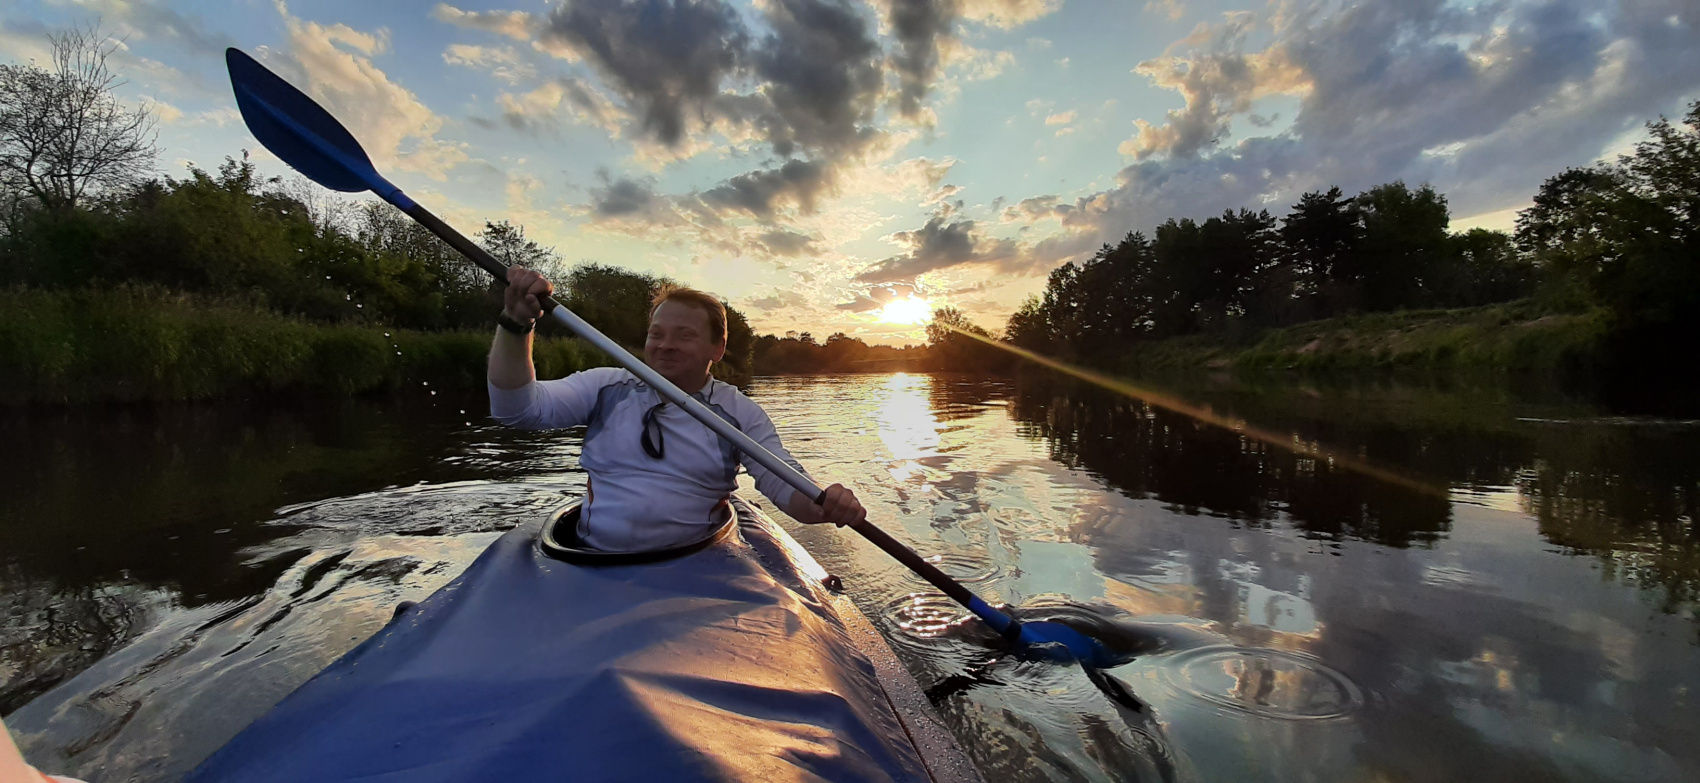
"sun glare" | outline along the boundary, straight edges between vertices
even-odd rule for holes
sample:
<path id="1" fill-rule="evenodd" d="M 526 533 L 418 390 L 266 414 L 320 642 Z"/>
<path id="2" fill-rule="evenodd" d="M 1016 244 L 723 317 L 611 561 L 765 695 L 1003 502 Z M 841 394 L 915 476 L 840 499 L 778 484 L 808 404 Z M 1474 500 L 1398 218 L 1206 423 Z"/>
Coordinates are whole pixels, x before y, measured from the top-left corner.
<path id="1" fill-rule="evenodd" d="M 931 307 L 929 303 L 922 299 L 913 296 L 889 301 L 881 310 L 879 316 L 881 321 L 890 323 L 909 324 L 920 324 L 928 322 L 931 318 Z"/>

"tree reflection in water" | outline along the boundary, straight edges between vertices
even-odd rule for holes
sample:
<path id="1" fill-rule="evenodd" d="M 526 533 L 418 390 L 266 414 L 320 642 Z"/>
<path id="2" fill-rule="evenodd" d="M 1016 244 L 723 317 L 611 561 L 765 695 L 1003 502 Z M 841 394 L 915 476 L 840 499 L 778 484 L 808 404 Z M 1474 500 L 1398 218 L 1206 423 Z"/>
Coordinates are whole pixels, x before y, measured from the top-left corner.
<path id="1" fill-rule="evenodd" d="M 1393 393 L 1394 402 L 1286 389 L 1278 402 L 1245 390 L 1208 392 L 1214 401 L 1262 427 L 1291 433 L 1295 443 L 1319 443 L 1372 465 L 1452 488 L 1450 496 L 1422 492 L 1254 440 L 1236 433 L 1082 383 L 1050 380 L 1024 383 L 1009 407 L 1026 436 L 1044 440 L 1053 459 L 1093 474 L 1129 497 L 1158 499 L 1183 514 L 1220 516 L 1247 528 L 1289 523 L 1311 538 L 1332 542 L 1355 539 L 1393 547 L 1425 546 L 1450 532 L 1454 501 L 1478 503 L 1477 496 L 1514 495 L 1517 508 L 1535 517 L 1547 541 L 1600 560 L 1605 576 L 1658 592 L 1664 612 L 1679 612 L 1700 598 L 1700 539 L 1694 523 L 1700 490 L 1700 427 L 1693 423 L 1592 417 L 1517 418 L 1503 399 L 1478 406 L 1446 392 Z"/>

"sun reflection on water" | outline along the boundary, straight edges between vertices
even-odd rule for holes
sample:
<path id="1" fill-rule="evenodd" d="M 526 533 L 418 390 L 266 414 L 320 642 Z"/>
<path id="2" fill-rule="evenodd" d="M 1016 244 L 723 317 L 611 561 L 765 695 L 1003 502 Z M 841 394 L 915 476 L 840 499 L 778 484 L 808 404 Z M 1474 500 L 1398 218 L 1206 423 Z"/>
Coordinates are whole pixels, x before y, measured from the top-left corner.
<path id="1" fill-rule="evenodd" d="M 929 401 L 932 380 L 929 376 L 899 373 L 890 377 L 880 391 L 882 397 L 877 412 L 878 435 L 889 455 L 888 473 L 897 481 L 907 483 L 924 476 L 927 469 L 917 460 L 938 455 L 941 442 L 940 425 L 931 408 Z"/>

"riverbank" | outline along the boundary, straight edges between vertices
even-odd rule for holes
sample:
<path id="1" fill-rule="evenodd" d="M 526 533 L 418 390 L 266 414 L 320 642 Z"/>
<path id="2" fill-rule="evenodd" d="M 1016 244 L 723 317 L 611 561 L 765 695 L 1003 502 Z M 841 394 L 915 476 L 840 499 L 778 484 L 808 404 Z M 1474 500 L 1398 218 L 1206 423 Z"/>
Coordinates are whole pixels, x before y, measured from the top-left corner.
<path id="1" fill-rule="evenodd" d="M 1195 335 L 1150 343 L 1106 362 L 1116 371 L 1134 374 L 1169 373 L 1207 369 L 1251 374 L 1292 371 L 1308 375 L 1369 377 L 1393 373 L 1450 374 L 1480 379 L 1511 376 L 1546 378 L 1569 384 L 1583 383 L 1610 364 L 1605 354 L 1609 332 L 1608 315 L 1602 310 L 1557 314 L 1526 300 L 1482 307 L 1445 310 L 1421 310 L 1349 315 L 1239 336 Z"/>
<path id="2" fill-rule="evenodd" d="M 272 394 L 345 395 L 381 393 L 407 389 L 483 389 L 490 330 L 423 332 L 360 324 L 320 324 L 252 308 L 241 302 L 212 300 L 150 287 L 122 287 L 111 290 L 70 292 L 17 288 L 0 290 L 0 375 L 9 380 L 0 389 L 0 404 L 60 404 L 99 401 L 184 401 Z M 607 362 L 603 355 L 574 338 L 539 339 L 535 353 L 540 377 L 554 377 Z"/>

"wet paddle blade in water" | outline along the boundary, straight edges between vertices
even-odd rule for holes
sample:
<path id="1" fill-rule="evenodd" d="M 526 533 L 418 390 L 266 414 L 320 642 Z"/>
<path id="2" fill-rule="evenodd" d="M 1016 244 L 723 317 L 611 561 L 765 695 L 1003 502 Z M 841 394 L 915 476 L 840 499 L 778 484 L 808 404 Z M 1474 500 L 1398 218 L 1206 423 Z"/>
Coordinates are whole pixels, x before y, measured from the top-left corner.
<path id="1" fill-rule="evenodd" d="M 1076 629 L 1062 623 L 1049 621 L 1023 622 L 1017 654 L 1026 657 L 1063 663 L 1078 662 L 1085 666 L 1097 668 L 1109 668 L 1125 662 L 1128 658 L 1114 654 L 1097 640 Z"/>

